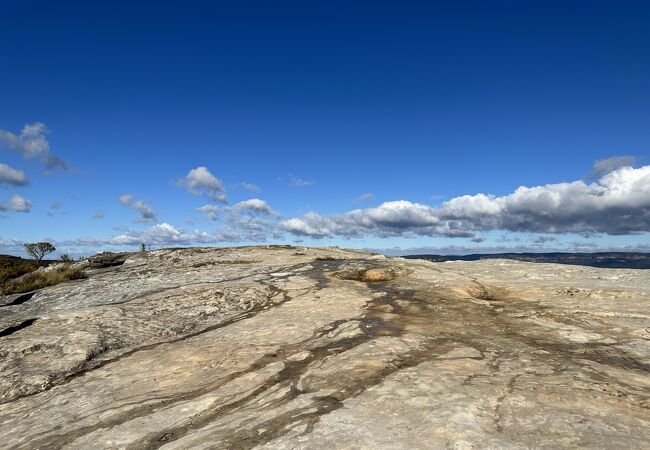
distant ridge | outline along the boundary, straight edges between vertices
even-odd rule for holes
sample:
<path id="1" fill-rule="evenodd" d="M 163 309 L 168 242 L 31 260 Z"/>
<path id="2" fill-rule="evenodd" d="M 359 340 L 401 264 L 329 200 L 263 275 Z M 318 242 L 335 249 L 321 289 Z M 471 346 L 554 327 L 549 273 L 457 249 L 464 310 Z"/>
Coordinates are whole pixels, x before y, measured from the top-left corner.
<path id="1" fill-rule="evenodd" d="M 423 255 L 407 255 L 403 258 L 414 259 L 423 259 L 435 262 L 454 261 L 473 261 L 489 259 L 509 259 L 521 261 L 543 263 L 553 263 L 577 265 L 605 268 L 650 269 L 650 253 L 630 252 L 610 252 L 588 253 L 571 253 L 554 252 L 550 253 L 511 253 L 489 254 L 451 255 L 421 254 Z"/>

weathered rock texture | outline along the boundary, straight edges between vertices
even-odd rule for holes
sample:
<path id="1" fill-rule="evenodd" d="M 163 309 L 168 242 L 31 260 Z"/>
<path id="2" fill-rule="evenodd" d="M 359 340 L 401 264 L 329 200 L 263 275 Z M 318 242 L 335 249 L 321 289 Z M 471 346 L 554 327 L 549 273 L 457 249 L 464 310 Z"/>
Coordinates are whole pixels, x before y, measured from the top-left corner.
<path id="1" fill-rule="evenodd" d="M 497 260 L 447 263 L 394 259 L 332 248 L 256 247 L 252 248 L 163 250 L 130 255 L 123 265 L 87 271 L 90 278 L 3 299 L 0 314 L 0 447 L 9 449 L 38 448 L 325 448 L 649 448 L 650 424 L 650 276 L 643 270 L 603 269 Z"/>

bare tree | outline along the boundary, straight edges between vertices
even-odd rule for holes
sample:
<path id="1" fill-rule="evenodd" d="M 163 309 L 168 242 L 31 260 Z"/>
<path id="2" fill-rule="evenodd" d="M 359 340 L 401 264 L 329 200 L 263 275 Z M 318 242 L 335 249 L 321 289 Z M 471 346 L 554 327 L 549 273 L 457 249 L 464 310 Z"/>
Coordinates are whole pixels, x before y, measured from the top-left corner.
<path id="1" fill-rule="evenodd" d="M 27 253 L 36 259 L 36 260 L 39 267 L 44 256 L 55 251 L 56 249 L 51 243 L 45 242 L 40 242 L 34 243 L 25 244 L 25 249 Z"/>

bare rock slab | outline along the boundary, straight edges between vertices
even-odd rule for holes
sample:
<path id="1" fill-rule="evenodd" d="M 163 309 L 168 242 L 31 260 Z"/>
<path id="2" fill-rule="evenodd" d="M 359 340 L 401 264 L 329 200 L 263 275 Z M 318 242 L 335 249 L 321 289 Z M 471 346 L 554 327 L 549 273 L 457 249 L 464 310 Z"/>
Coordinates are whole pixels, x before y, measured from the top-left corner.
<path id="1" fill-rule="evenodd" d="M 290 449 L 537 448 L 647 448 L 650 441 L 650 277 L 645 270 L 605 269 L 497 260 L 441 263 L 385 257 L 335 248 L 267 246 L 220 249 L 171 249 L 112 256 L 87 267 L 88 278 L 46 288 L 19 300 L 6 299 L 0 309 L 0 449 L 270 448 Z"/>

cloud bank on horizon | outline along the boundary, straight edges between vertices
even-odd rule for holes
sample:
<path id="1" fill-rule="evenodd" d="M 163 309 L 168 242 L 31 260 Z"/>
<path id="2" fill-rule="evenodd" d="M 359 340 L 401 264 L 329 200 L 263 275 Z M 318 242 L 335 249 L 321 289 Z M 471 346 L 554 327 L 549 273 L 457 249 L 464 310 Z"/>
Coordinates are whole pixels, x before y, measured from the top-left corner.
<path id="1" fill-rule="evenodd" d="M 482 193 L 455 197 L 437 207 L 405 200 L 389 201 L 373 207 L 355 209 L 340 214 L 326 215 L 310 212 L 298 217 L 285 218 L 264 200 L 255 197 L 229 206 L 205 205 L 195 209 L 212 221 L 223 220 L 221 226 L 211 232 L 197 230 L 187 231 L 168 223 L 157 223 L 143 230 L 126 229 L 112 238 L 84 237 L 60 242 L 60 245 L 78 247 L 129 246 L 144 242 L 156 246 L 181 245 L 203 245 L 250 242 L 260 243 L 289 237 L 322 239 L 334 237 L 351 238 L 373 235 L 382 238 L 397 236 L 407 237 L 434 236 L 470 239 L 474 242 L 483 242 L 481 234 L 493 230 L 531 233 L 539 236 L 532 242 L 539 244 L 556 241 L 555 235 L 569 234 L 590 235 L 598 234 L 613 235 L 637 234 L 650 231 L 650 165 L 640 167 L 624 166 L 605 171 L 598 180 L 591 182 L 581 180 L 530 187 L 521 186 L 508 195 L 496 196 Z M 190 170 L 182 185 L 194 196 L 200 187 L 205 197 L 212 198 L 215 191 L 219 194 L 215 201 L 225 198 L 225 189 L 205 166 Z M 119 196 L 120 203 L 139 213 L 138 223 L 155 222 L 157 214 L 149 205 L 130 194 Z M 10 202 L 2 206 L 3 210 L 27 212 L 31 205 L 27 199 L 18 196 Z M 451 245 L 441 251 L 462 251 L 463 247 Z M 508 250 L 514 247 L 486 247 L 486 251 Z"/>
<path id="2" fill-rule="evenodd" d="M 627 166 L 603 171 L 606 161 L 597 161 L 595 169 L 600 172 L 601 178 L 590 184 L 582 180 L 531 187 L 521 186 L 509 195 L 497 196 L 482 193 L 457 197 L 446 201 L 438 208 L 405 200 L 385 202 L 376 207 L 353 210 L 339 215 L 323 216 L 313 211 L 301 217 L 288 219 L 279 224 L 282 229 L 295 235 L 319 238 L 335 236 L 356 237 L 371 234 L 381 237 L 398 236 L 436 236 L 474 238 L 478 233 L 495 230 L 536 233 L 562 233 L 624 235 L 650 231 L 650 165 L 637 168 Z"/>
<path id="3" fill-rule="evenodd" d="M 145 242 L 151 245 L 203 245 L 237 243 L 260 243 L 290 239 L 297 243 L 306 238 L 320 242 L 328 239 L 441 237 L 467 239 L 474 243 L 485 242 L 484 234 L 495 231 L 532 234 L 538 236 L 530 240 L 536 246 L 555 241 L 557 235 L 608 236 L 632 235 L 650 232 L 650 165 L 634 167 L 636 160 L 633 156 L 617 156 L 596 161 L 585 179 L 529 187 L 520 186 L 510 193 L 498 196 L 484 193 L 457 196 L 435 206 L 404 199 L 384 202 L 378 205 L 354 209 L 336 214 L 322 214 L 313 210 L 299 216 L 286 217 L 261 198 L 254 197 L 229 205 L 225 185 L 206 165 L 200 165 L 190 170 L 173 184 L 194 197 L 203 198 L 212 202 L 191 209 L 218 227 L 210 231 L 196 229 L 189 231 L 158 219 L 160 215 L 148 202 L 129 193 L 117 196 L 118 203 L 137 213 L 134 223 L 151 225 L 146 229 L 119 228 L 119 234 L 106 238 L 90 236 L 58 241 L 61 246 L 102 248 L 108 246 L 129 246 Z M 51 155 L 49 143 L 46 138 L 47 128 L 41 123 L 26 124 L 18 135 L 0 129 L 0 140 L 27 159 L 37 158 L 49 169 L 67 170 L 67 163 Z M 10 189 L 27 187 L 31 183 L 24 171 L 0 162 L 0 186 Z M 33 201 L 19 194 L 14 194 L 0 203 L 0 214 L 5 220 L 13 213 L 30 213 Z M 315 184 L 290 173 L 289 186 L 296 188 L 308 188 Z M 376 197 L 370 192 L 351 198 L 352 203 L 372 203 Z M 262 192 L 258 186 L 247 182 L 241 182 L 234 186 L 256 194 Z M 0 246 L 8 250 L 18 245 L 19 240 L 0 237 Z M 95 219 L 103 219 L 106 213 L 101 208 L 91 216 Z M 61 201 L 52 201 L 50 209 L 61 209 Z M 285 183 L 285 178 L 278 178 L 279 183 Z"/>

